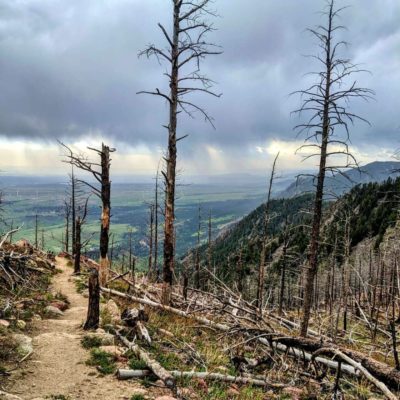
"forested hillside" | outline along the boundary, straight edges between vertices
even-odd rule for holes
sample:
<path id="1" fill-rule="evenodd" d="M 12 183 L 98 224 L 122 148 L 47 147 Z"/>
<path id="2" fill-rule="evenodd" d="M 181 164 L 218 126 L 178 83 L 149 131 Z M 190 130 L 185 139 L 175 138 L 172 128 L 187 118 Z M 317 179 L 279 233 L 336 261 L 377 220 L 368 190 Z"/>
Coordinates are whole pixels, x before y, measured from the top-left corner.
<path id="1" fill-rule="evenodd" d="M 397 221 L 400 184 L 400 178 L 390 179 L 382 183 L 378 182 L 355 186 L 351 191 L 335 202 L 325 201 L 320 258 L 322 263 L 334 253 L 339 265 L 344 261 L 343 245 L 346 234 L 349 238 L 351 249 L 364 240 L 371 239 L 375 250 L 379 248 L 388 229 L 393 227 Z M 271 214 L 268 228 L 269 244 L 268 253 L 269 257 L 268 278 L 271 283 L 279 285 L 279 277 L 284 262 L 293 279 L 297 279 L 301 271 L 301 267 L 307 258 L 310 230 L 310 212 L 313 198 L 311 194 L 305 194 L 288 199 L 273 199 L 270 205 Z M 261 238 L 263 234 L 263 217 L 265 210 L 264 203 L 215 240 L 211 245 L 212 265 L 218 266 L 215 272 L 222 281 L 234 283 L 243 280 L 253 281 L 260 258 Z M 194 249 L 185 256 L 184 262 L 195 263 L 198 250 L 200 255 L 200 262 L 204 267 L 208 267 L 209 244 L 204 244 L 198 249 Z M 250 298 L 254 293 L 248 293 Z M 282 254 L 285 247 L 285 254 Z"/>

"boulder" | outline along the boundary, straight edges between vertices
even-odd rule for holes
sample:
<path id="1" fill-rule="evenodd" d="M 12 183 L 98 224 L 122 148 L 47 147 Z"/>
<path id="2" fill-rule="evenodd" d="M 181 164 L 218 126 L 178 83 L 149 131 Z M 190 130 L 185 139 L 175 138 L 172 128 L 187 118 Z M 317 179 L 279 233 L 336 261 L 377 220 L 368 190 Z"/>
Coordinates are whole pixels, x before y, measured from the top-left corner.
<path id="1" fill-rule="evenodd" d="M 156 397 L 156 399 L 154 400 L 177 400 L 176 398 L 171 396 L 165 395 L 163 396 Z"/>
<path id="2" fill-rule="evenodd" d="M 63 312 L 57 308 L 53 306 L 49 305 L 44 310 L 45 314 L 49 317 L 58 317 L 63 316 Z"/>
<path id="3" fill-rule="evenodd" d="M 14 333 L 13 338 L 17 346 L 16 349 L 17 353 L 22 357 L 23 357 L 29 354 L 33 351 L 32 339 L 28 336 L 21 334 L 15 334 Z"/>
<path id="4" fill-rule="evenodd" d="M 50 306 L 57 308 L 61 311 L 65 311 L 68 307 L 68 304 L 66 302 L 59 300 L 55 300 L 50 303 Z"/>
<path id="5" fill-rule="evenodd" d="M 0 319 L 0 327 L 7 328 L 9 327 L 10 323 L 6 320 Z"/>

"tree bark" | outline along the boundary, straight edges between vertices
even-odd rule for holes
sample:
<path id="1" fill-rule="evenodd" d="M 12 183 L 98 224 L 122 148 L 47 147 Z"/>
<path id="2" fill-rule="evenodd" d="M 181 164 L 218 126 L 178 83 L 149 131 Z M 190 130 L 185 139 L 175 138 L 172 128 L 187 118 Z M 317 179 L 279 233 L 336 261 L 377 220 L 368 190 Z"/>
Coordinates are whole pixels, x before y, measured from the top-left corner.
<path id="1" fill-rule="evenodd" d="M 76 220 L 75 227 L 75 242 L 74 263 L 74 274 L 80 274 L 81 270 L 80 266 L 81 256 L 81 250 L 82 246 L 81 239 L 81 218 L 79 215 Z"/>
<path id="2" fill-rule="evenodd" d="M 88 308 L 87 319 L 84 325 L 84 330 L 94 330 L 99 327 L 100 311 L 100 295 L 99 274 L 96 269 L 92 269 L 89 278 L 89 297 Z"/>

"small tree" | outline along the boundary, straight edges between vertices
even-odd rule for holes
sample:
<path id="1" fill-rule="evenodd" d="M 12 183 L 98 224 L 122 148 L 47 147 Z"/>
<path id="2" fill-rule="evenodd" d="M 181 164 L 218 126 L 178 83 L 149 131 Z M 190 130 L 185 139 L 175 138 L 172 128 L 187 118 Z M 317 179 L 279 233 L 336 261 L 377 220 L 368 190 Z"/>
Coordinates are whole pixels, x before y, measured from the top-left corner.
<path id="1" fill-rule="evenodd" d="M 163 292 L 162 298 L 164 303 L 170 303 L 170 291 L 173 283 L 175 250 L 174 246 L 175 200 L 175 192 L 177 153 L 177 142 L 187 136 L 177 137 L 178 114 L 182 111 L 192 117 L 196 112 L 201 114 L 206 120 L 212 124 L 212 120 L 208 113 L 201 107 L 193 102 L 188 96 L 195 93 L 204 93 L 218 97 L 221 95 L 210 91 L 214 82 L 200 73 L 200 62 L 208 55 L 213 55 L 221 53 L 217 47 L 206 40 L 206 35 L 213 30 L 212 24 L 207 21 L 206 17 L 212 17 L 217 14 L 209 8 L 212 0 L 172 0 L 173 18 L 173 31 L 169 34 L 163 25 L 158 24 L 167 43 L 167 50 L 162 49 L 152 44 L 139 54 L 149 57 L 155 56 L 159 60 L 167 63 L 171 70 L 166 74 L 170 90 L 169 93 L 164 93 L 157 88 L 153 91 L 144 91 L 138 92 L 161 97 L 169 106 L 169 121 L 166 127 L 168 131 L 168 145 L 165 159 L 166 165 L 166 170 L 162 172 L 165 183 L 165 208 L 164 241 Z"/>
<path id="2" fill-rule="evenodd" d="M 349 149 L 349 125 L 357 120 L 368 121 L 349 111 L 348 107 L 349 101 L 355 98 L 361 98 L 366 100 L 372 97 L 374 91 L 357 86 L 357 82 L 352 79 L 353 75 L 363 71 L 347 59 L 339 57 L 339 50 L 348 43 L 334 37 L 338 31 L 346 29 L 335 22 L 343 8 L 336 9 L 334 0 L 329 0 L 326 11 L 322 13 L 327 19 L 326 25 L 320 25 L 316 28 L 307 30 L 317 39 L 319 46 L 322 50 L 320 54 L 311 57 L 317 60 L 321 67 L 318 71 L 310 74 L 316 77 L 316 82 L 306 89 L 295 92 L 300 94 L 302 98 L 302 105 L 295 113 L 308 115 L 308 121 L 295 127 L 299 132 L 306 134 L 306 143 L 299 149 L 310 148 L 317 151 L 305 158 L 319 156 L 319 168 L 317 178 L 309 252 L 309 261 L 305 269 L 303 309 L 300 332 L 301 336 L 306 336 L 309 322 L 314 290 L 314 283 L 318 267 L 318 258 L 320 231 L 325 177 L 327 172 L 341 172 L 342 168 L 357 167 L 357 162 Z M 328 161 L 331 157 L 340 158 L 345 157 L 345 163 L 339 162 L 340 166 L 330 166 Z"/>

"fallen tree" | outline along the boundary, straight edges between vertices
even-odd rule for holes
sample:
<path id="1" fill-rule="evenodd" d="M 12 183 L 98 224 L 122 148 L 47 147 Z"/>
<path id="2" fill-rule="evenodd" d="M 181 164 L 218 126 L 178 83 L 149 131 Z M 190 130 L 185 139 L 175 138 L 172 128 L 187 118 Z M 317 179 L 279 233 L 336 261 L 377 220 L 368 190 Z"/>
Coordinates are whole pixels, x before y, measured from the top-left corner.
<path id="1" fill-rule="evenodd" d="M 315 361 L 328 367 L 336 370 L 340 367 L 342 371 L 352 375 L 358 376 L 358 369 L 353 365 L 360 365 L 370 373 L 378 380 L 396 390 L 400 390 L 400 372 L 386 364 L 380 362 L 359 352 L 341 347 L 334 344 L 311 338 L 284 336 L 276 332 L 265 331 L 264 337 L 257 337 L 253 339 L 265 345 L 273 348 L 281 352 L 285 352 L 297 358 L 309 361 Z M 243 334 L 251 335 L 251 328 L 244 326 L 231 326 L 210 320 L 210 319 L 191 314 L 173 307 L 164 305 L 160 303 L 119 292 L 115 290 L 104 288 L 100 288 L 103 292 L 118 296 L 123 298 L 161 310 L 173 313 L 182 317 L 194 320 L 205 326 L 224 332 L 239 332 Z M 351 364 L 346 364 L 321 357 L 312 356 L 316 351 L 328 346 L 344 354 L 352 360 Z M 268 339 L 264 338 L 268 335 Z"/>
<path id="2" fill-rule="evenodd" d="M 130 350 L 141 360 L 145 363 L 148 368 L 160 379 L 162 380 L 167 387 L 172 389 L 175 388 L 175 380 L 173 376 L 166 370 L 144 350 L 137 345 L 131 342 L 117 331 L 113 332 L 117 338 Z"/>
<path id="3" fill-rule="evenodd" d="M 246 377 L 229 375 L 217 373 L 202 372 L 186 371 L 180 371 L 174 370 L 168 372 L 176 378 L 195 378 L 207 380 L 211 380 L 223 382 L 243 384 L 243 385 L 248 384 L 255 386 L 267 387 L 272 388 L 283 388 L 287 386 L 283 384 L 274 384 L 264 380 L 253 377 Z M 137 370 L 119 369 L 117 372 L 118 379 L 123 380 L 131 379 L 136 378 L 142 378 L 151 375 L 151 371 L 145 370 Z"/>

